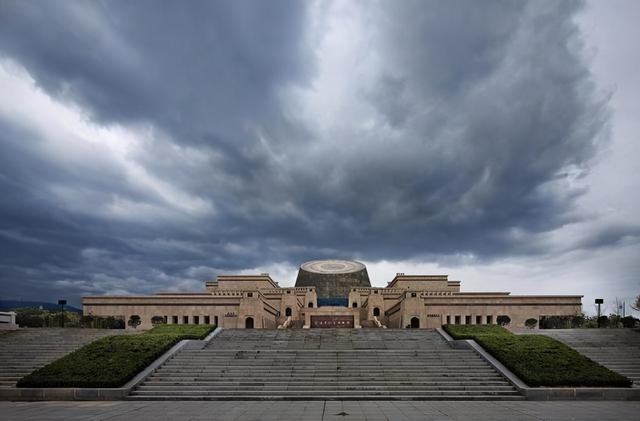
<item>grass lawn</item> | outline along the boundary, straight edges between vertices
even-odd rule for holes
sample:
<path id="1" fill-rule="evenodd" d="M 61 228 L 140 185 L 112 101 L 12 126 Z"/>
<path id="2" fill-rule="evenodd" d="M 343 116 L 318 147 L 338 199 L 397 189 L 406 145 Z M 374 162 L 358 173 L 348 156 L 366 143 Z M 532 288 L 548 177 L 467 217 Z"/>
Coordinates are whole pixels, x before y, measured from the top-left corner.
<path id="1" fill-rule="evenodd" d="M 19 380 L 16 387 L 118 387 L 122 386 L 178 342 L 184 339 L 202 339 L 216 327 L 212 325 L 160 325 L 144 333 L 137 335 L 118 335 L 106 337 L 95 341 L 39 369 Z"/>
<path id="2" fill-rule="evenodd" d="M 568 346 L 552 338 L 542 335 L 516 335 L 502 327 L 494 325 L 445 325 L 444 329 L 455 339 L 473 339 L 492 355 L 530 386 L 537 387 L 631 387 L 631 381 L 625 377 L 606 368 L 584 356 Z"/>

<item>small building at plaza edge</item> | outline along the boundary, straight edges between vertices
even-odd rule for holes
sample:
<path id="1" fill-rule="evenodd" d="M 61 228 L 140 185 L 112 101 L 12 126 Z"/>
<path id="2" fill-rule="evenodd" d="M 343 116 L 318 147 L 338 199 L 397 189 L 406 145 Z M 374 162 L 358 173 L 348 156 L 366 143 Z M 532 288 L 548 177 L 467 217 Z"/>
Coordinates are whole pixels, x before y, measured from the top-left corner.
<path id="1" fill-rule="evenodd" d="M 538 322 L 544 317 L 581 315 L 582 309 L 582 295 L 513 295 L 509 292 L 462 292 L 460 281 L 449 279 L 447 275 L 406 275 L 400 272 L 384 287 L 372 287 L 365 265 L 359 262 L 343 260 L 316 260 L 301 264 L 294 287 L 281 287 L 268 274 L 252 275 L 222 275 L 211 281 L 205 281 L 203 292 L 159 292 L 153 295 L 127 296 L 83 296 L 83 314 L 87 315 L 122 318 L 126 321 L 135 315 L 140 317 L 139 329 L 150 329 L 153 325 L 152 320 L 170 324 L 214 324 L 224 328 L 407 328 L 438 328 L 445 324 L 505 324 L 514 327 L 524 327 L 527 320 L 534 319 Z"/>

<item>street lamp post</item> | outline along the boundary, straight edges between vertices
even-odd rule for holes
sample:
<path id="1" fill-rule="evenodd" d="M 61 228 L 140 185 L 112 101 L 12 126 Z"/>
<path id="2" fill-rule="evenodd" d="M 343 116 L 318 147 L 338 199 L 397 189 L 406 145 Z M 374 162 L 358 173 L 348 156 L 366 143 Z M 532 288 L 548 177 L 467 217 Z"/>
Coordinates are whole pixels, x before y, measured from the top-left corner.
<path id="1" fill-rule="evenodd" d="M 57 304 L 61 306 L 61 327 L 64 328 L 64 306 L 67 302 L 67 301 L 63 299 L 59 299 Z"/>
<path id="2" fill-rule="evenodd" d="M 601 298 L 596 298 L 595 300 L 595 304 L 597 304 L 597 319 L 598 327 L 600 327 L 601 306 L 603 304 L 604 300 Z"/>

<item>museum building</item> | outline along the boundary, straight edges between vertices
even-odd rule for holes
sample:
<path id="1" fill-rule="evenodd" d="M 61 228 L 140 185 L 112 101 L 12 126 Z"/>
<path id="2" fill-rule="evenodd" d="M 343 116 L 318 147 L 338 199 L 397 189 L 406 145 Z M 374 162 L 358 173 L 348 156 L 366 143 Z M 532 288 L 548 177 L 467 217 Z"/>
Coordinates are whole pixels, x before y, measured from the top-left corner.
<path id="1" fill-rule="evenodd" d="M 365 265 L 359 262 L 340 260 L 317 260 L 301 264 L 294 287 L 281 287 L 268 274 L 254 275 L 221 275 L 214 281 L 205 281 L 205 292 L 159 292 L 154 295 L 136 296 L 83 296 L 83 315 L 123 317 L 127 321 L 134 315 L 140 316 L 140 329 L 152 328 L 152 320 L 170 324 L 215 324 L 224 328 L 324 328 L 333 327 L 356 328 L 436 328 L 446 324 L 496 324 L 507 319 L 512 327 L 524 327 L 527 320 L 553 316 L 574 316 L 582 313 L 581 295 L 512 295 L 508 292 L 461 292 L 460 281 L 449 280 L 447 275 L 406 275 L 400 272 L 384 287 L 372 287 Z"/>

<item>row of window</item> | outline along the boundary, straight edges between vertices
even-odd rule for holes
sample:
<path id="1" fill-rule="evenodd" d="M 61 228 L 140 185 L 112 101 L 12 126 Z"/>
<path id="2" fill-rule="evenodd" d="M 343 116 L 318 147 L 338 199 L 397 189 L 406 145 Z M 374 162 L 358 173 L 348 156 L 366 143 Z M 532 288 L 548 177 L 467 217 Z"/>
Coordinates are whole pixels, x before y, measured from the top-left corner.
<path id="1" fill-rule="evenodd" d="M 213 320 L 213 324 L 218 325 L 218 316 L 213 316 L 213 319 L 209 315 L 201 316 L 180 316 L 175 315 L 171 316 L 163 316 L 164 322 L 166 325 L 167 323 L 174 324 L 196 324 L 194 325 L 203 324 L 207 325 L 212 324 L 211 321 Z"/>
<path id="2" fill-rule="evenodd" d="M 447 314 L 446 319 L 446 324 L 474 324 L 478 325 L 483 324 L 494 324 L 494 317 L 491 315 L 481 316 L 483 315 L 474 315 L 476 316 L 468 315 L 456 315 L 452 316 Z"/>

